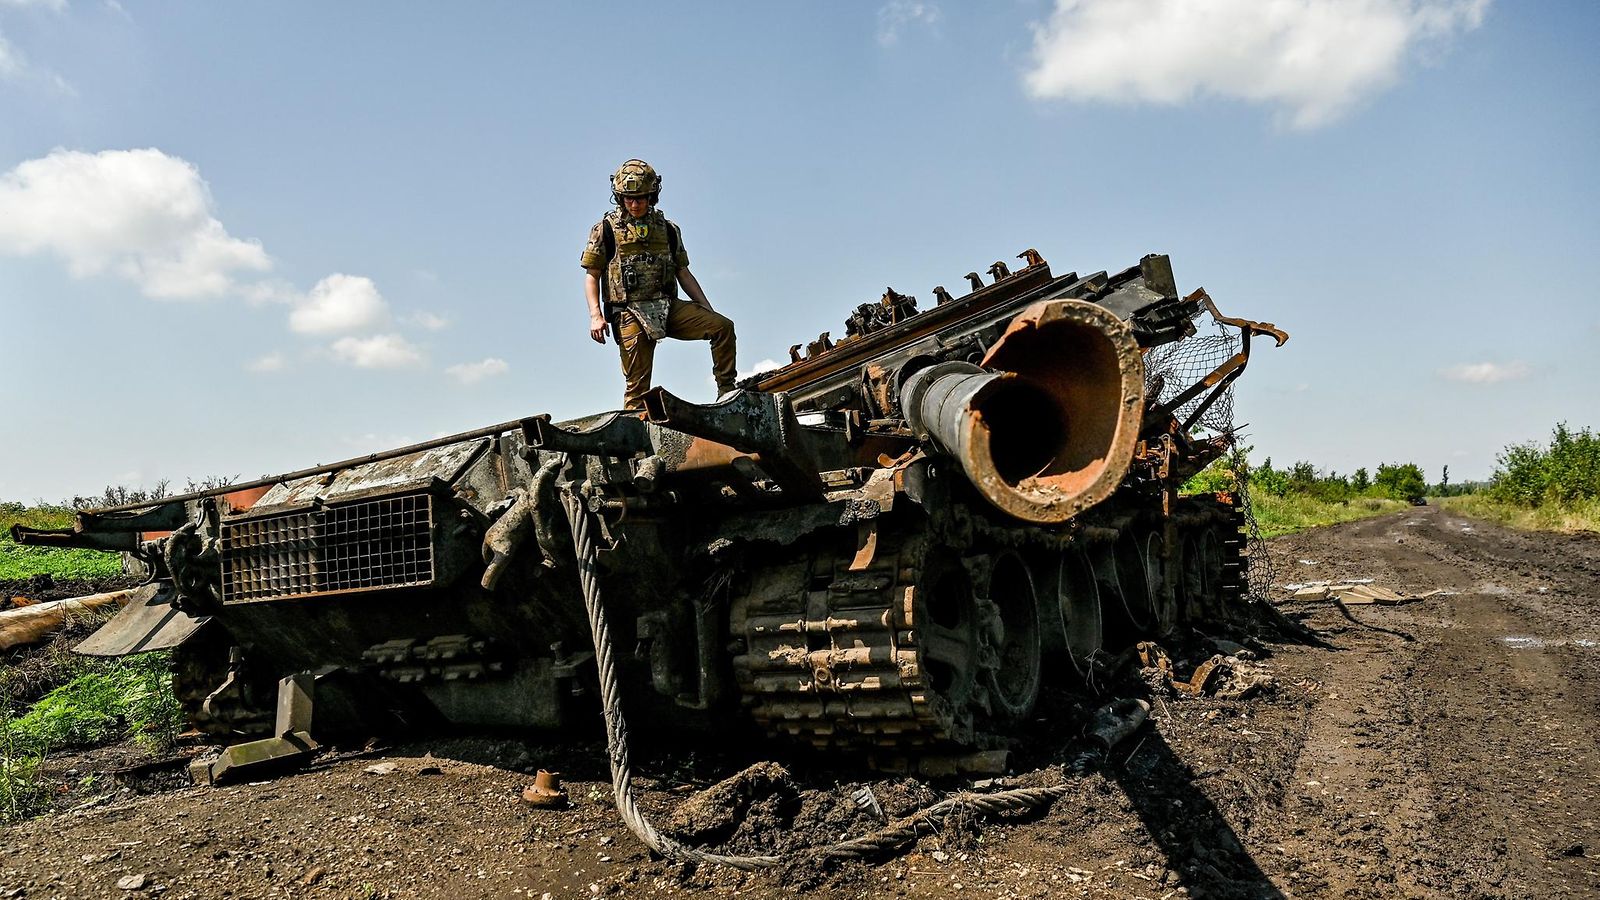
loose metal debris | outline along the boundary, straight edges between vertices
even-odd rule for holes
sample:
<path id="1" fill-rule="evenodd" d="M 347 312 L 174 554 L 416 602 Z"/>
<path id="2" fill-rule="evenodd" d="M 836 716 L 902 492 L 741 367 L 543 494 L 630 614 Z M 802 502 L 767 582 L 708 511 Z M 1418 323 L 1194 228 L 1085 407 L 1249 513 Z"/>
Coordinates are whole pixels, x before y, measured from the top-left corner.
<path id="1" fill-rule="evenodd" d="M 1371 579 L 1356 579 L 1358 580 L 1309 582 L 1284 586 L 1293 592 L 1283 601 L 1314 602 L 1336 599 L 1347 605 L 1400 605 L 1415 602 L 1432 597 L 1454 593 L 1443 589 L 1436 589 L 1421 593 L 1403 594 L 1381 586 L 1373 585 Z"/>

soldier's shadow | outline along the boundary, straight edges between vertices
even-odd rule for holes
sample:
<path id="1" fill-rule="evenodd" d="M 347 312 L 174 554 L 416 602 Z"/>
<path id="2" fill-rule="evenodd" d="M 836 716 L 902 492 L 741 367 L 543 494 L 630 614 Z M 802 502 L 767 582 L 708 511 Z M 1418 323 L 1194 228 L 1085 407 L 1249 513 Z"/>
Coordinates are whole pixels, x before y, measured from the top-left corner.
<path id="1" fill-rule="evenodd" d="M 1258 866 L 1238 837 L 1229 821 L 1201 788 L 1194 772 L 1168 745 L 1157 728 L 1148 728 L 1115 749 L 1105 774 L 1123 790 L 1150 837 L 1167 858 L 1167 867 L 1180 877 L 1168 889 L 1185 885 L 1196 896 L 1211 898 L 1250 898 L 1256 900 L 1287 897 Z"/>

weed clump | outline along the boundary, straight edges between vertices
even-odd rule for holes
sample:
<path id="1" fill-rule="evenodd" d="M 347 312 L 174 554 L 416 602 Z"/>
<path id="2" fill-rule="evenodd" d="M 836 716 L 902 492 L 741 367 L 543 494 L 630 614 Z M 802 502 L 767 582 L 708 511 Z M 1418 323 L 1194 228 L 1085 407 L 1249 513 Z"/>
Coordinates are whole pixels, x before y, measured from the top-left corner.
<path id="1" fill-rule="evenodd" d="M 155 652 L 117 659 L 78 661 L 75 675 L 22 710 L 11 694 L 0 695 L 0 821 L 10 821 L 37 813 L 48 800 L 49 791 L 39 780 L 39 766 L 49 752 L 98 746 L 130 737 L 153 752 L 172 746 L 182 725 L 183 714 L 171 687 L 170 653 Z"/>

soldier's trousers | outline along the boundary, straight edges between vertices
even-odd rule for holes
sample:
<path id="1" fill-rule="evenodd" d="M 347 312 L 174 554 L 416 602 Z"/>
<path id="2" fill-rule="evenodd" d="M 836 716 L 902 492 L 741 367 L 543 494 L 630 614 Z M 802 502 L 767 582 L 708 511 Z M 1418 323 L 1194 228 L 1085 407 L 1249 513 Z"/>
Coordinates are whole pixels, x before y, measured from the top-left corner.
<path id="1" fill-rule="evenodd" d="M 725 316 L 692 302 L 679 299 L 672 302 L 666 325 L 667 337 L 680 340 L 709 340 L 712 360 L 712 367 L 718 395 L 733 389 L 736 378 L 736 341 L 734 323 Z M 656 341 L 647 336 L 631 312 L 624 310 L 618 316 L 619 321 L 617 338 L 625 384 L 624 409 L 643 409 L 642 397 L 651 386 Z"/>

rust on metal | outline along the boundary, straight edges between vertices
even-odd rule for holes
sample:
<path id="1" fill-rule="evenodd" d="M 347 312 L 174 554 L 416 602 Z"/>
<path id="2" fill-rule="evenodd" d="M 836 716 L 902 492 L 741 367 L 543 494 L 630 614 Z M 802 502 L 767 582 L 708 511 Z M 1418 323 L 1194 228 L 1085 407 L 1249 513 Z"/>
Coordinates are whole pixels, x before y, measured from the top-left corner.
<path id="1" fill-rule="evenodd" d="M 112 655 L 172 648 L 178 697 L 196 728 L 232 746 L 224 769 L 301 759 L 326 737 L 363 737 L 434 721 L 455 728 L 536 728 L 559 733 L 594 718 L 597 657 L 588 602 L 600 590 L 615 639 L 631 656 L 616 672 L 637 733 L 727 734 L 730 716 L 743 716 L 770 737 L 863 756 L 868 763 L 952 772 L 1000 766 L 1050 678 L 1044 660 L 1065 651 L 1080 674 L 1092 674 L 1091 659 L 1240 601 L 1250 563 L 1235 497 L 1177 494 L 1177 485 L 1228 447 L 1232 429 L 1203 436 L 1145 396 L 1171 394 L 1204 408 L 1244 371 L 1250 336 L 1287 337 L 1273 325 L 1220 317 L 1203 291 L 1180 298 L 1168 258 L 1153 254 L 1118 272 L 1055 276 L 1032 247 L 1015 270 L 999 261 L 960 299 L 937 287 L 927 308 L 891 288 L 848 313 L 842 336 L 792 344 L 789 364 L 710 404 L 690 403 L 658 387 L 637 411 L 604 412 L 560 423 L 539 415 L 259 481 L 102 511 L 87 511 L 62 535 L 22 534 L 28 543 L 107 546 L 138 554 L 155 580 L 83 649 Z M 1144 385 L 1144 350 L 1188 340 L 1203 309 L 1244 335 L 1240 357 L 1226 341 L 1192 345 L 1208 357 L 1195 383 Z M 324 673 L 329 705 L 350 715 L 273 724 L 274 701 L 310 673 Z M 528 802 L 554 802 L 560 781 L 543 772 Z M 1205 665 L 1175 689 L 1206 689 Z M 1172 668 L 1155 647 L 1145 660 Z"/>
<path id="2" fill-rule="evenodd" d="M 873 334 L 836 345 L 832 352 L 815 359 L 809 358 L 763 375 L 754 385 L 754 389 L 762 391 L 782 391 L 833 373 L 858 366 L 895 347 L 957 325 L 963 319 L 982 314 L 1033 288 L 1041 287 L 1051 281 L 1048 267 L 1026 270 L 1000 285 L 978 286 L 974 291 L 952 303 L 937 306 Z"/>
<path id="3" fill-rule="evenodd" d="M 525 788 L 521 794 L 522 801 L 527 805 L 538 808 L 557 809 L 566 808 L 568 801 L 568 794 L 561 784 L 559 774 L 542 769 L 539 769 L 533 784 Z"/>

